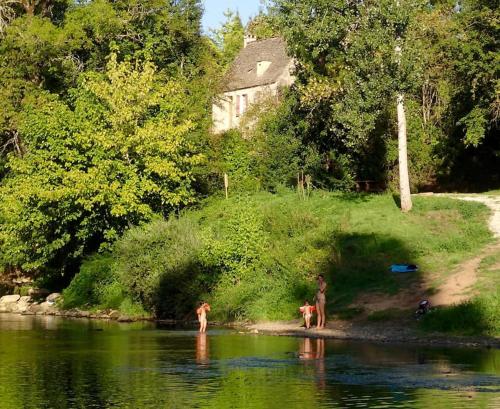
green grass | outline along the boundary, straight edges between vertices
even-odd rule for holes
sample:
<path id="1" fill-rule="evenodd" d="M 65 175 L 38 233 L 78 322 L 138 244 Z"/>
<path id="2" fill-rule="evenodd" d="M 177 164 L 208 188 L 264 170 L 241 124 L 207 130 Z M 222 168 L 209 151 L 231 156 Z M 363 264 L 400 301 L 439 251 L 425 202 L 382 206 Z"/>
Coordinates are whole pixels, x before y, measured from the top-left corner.
<path id="1" fill-rule="evenodd" d="M 457 335 L 478 336 L 500 336 L 500 298 L 498 293 L 494 295 L 481 295 L 471 300 L 457 305 L 442 307 L 435 310 L 428 314 L 421 322 L 421 328 L 427 331 L 433 331 Z"/>
<path id="2" fill-rule="evenodd" d="M 500 189 L 495 189 L 497 190 L 493 190 L 485 192 L 482 194 L 489 195 L 500 195 Z"/>
<path id="3" fill-rule="evenodd" d="M 436 309 L 422 321 L 421 326 L 424 330 L 451 333 L 457 335 L 477 335 L 500 336 L 500 249 L 485 258 L 481 261 L 478 272 L 478 280 L 474 289 L 477 294 L 472 300 L 455 305 Z"/>
<path id="4" fill-rule="evenodd" d="M 298 307 L 307 298 L 312 301 L 315 290 L 315 276 L 320 273 L 325 274 L 328 284 L 329 311 L 345 318 L 355 318 L 360 312 L 348 307 L 358 295 L 368 292 L 396 293 L 401 289 L 416 283 L 430 274 L 443 278 L 460 262 L 472 256 L 492 239 L 486 224 L 488 209 L 481 204 L 438 197 L 415 197 L 413 211 L 403 215 L 391 195 L 361 195 L 314 191 L 308 199 L 301 199 L 293 191 L 283 191 L 277 194 L 261 193 L 250 195 L 233 196 L 228 200 L 212 198 L 183 213 L 180 219 L 188 219 L 190 240 L 197 243 L 189 253 L 167 238 L 178 237 L 167 229 L 175 229 L 176 223 L 156 221 L 149 226 L 132 229 L 126 238 L 120 240 L 111 256 L 115 264 L 118 259 L 122 268 L 116 278 L 136 302 L 144 298 L 144 294 L 134 295 L 138 283 L 147 283 L 153 302 L 161 302 L 163 315 L 185 318 L 201 298 L 212 303 L 211 318 L 221 320 L 278 320 L 298 317 Z M 389 273 L 390 264 L 402 262 L 416 263 L 420 268 L 419 273 L 407 275 Z M 100 289 L 94 292 L 101 298 L 107 294 L 113 301 L 113 291 Z M 140 275 L 142 281 L 132 280 L 127 276 L 133 272 Z M 177 253 L 183 254 L 183 263 L 174 262 Z M 148 312 L 155 311 L 149 304 L 143 304 Z M 111 282 L 103 281 L 106 287 Z"/>
<path id="5" fill-rule="evenodd" d="M 242 316 L 251 319 L 287 319 L 296 314 L 296 306 L 305 298 L 311 299 L 314 293 L 314 278 L 319 273 L 325 274 L 329 283 L 330 312 L 345 308 L 359 294 L 371 291 L 393 294 L 430 273 L 443 276 L 450 272 L 455 265 L 471 256 L 492 238 L 485 224 L 489 211 L 481 204 L 442 198 L 415 197 L 413 212 L 406 214 L 401 213 L 391 195 L 354 195 L 317 191 L 307 200 L 301 200 L 293 193 L 270 194 L 262 193 L 240 199 L 208 201 L 202 209 L 189 215 L 196 218 L 202 227 L 217 231 L 224 237 L 224 224 L 233 219 L 238 212 L 247 211 L 255 215 L 262 224 L 261 234 L 265 243 L 265 260 L 279 271 L 278 275 L 269 274 L 269 281 L 275 280 L 279 283 L 259 283 L 263 290 L 251 289 L 253 282 L 240 281 L 236 287 L 220 286 L 211 293 L 212 302 L 222 308 L 233 308 L 235 302 L 244 302 L 246 306 Z M 418 264 L 421 269 L 418 275 L 395 275 L 388 272 L 388 267 L 394 262 L 409 262 Z M 241 297 L 235 296 L 235 292 L 244 293 Z"/>

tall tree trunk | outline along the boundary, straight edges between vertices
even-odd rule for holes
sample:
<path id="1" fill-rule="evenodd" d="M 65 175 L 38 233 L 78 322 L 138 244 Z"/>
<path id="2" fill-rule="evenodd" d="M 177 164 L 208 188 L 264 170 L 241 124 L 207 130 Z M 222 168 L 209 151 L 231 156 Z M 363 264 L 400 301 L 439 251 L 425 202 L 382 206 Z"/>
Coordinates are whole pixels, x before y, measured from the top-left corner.
<path id="1" fill-rule="evenodd" d="M 406 213 L 412 209 L 412 204 L 409 177 L 408 166 L 407 143 L 406 118 L 404 106 L 404 96 L 398 93 L 397 100 L 398 135 L 399 165 L 400 196 L 401 206 L 401 210 Z"/>

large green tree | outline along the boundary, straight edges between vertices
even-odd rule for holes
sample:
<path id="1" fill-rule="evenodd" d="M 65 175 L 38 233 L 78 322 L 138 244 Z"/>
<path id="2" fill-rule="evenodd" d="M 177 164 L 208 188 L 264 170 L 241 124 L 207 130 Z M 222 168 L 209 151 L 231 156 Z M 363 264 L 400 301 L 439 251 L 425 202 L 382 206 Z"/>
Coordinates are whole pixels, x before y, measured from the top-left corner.
<path id="1" fill-rule="evenodd" d="M 411 208 L 405 149 L 406 142 L 404 97 L 418 88 L 422 80 L 421 41 L 418 36 L 418 15 L 425 12 L 425 2 L 416 0 L 348 1 L 313 0 L 303 1 L 275 0 L 273 11 L 279 18 L 283 33 L 289 45 L 290 51 L 297 60 L 298 89 L 301 96 L 301 102 L 321 139 L 318 143 L 324 151 L 334 149 L 348 155 L 358 168 L 358 175 L 370 179 L 370 167 L 363 168 L 363 163 L 370 163 L 370 158 L 379 147 L 398 134 L 399 144 L 400 189 L 403 211 Z"/>
<path id="2" fill-rule="evenodd" d="M 78 88 L 71 91 L 71 103 L 66 103 L 54 95 L 43 93 L 23 101 L 23 113 L 19 129 L 25 140 L 26 151 L 23 156 L 9 154 L 7 165 L 10 171 L 0 188 L 0 252 L 3 264 L 19 266 L 28 271 L 35 271 L 43 266 L 52 265 L 63 267 L 84 254 L 112 241 L 128 226 L 151 218 L 154 213 L 167 213 L 192 201 L 193 168 L 201 162 L 202 156 L 195 151 L 187 136 L 194 125 L 188 120 L 182 120 L 182 111 L 186 109 L 184 91 L 173 81 L 165 81 L 150 61 L 140 65 L 116 62 L 116 56 L 112 54 L 105 73 L 89 73 L 82 77 Z"/>
<path id="3" fill-rule="evenodd" d="M 196 0 L 165 1 L 161 0 L 122 0 L 118 1 L 102 0 L 74 3 L 66 8 L 68 2 L 60 0 L 48 1 L 1 1 L 0 16 L 7 14 L 0 38 L 0 90 L 3 107 L 0 117 L 0 140 L 3 146 L 18 134 L 16 124 L 20 106 L 24 97 L 44 89 L 65 97 L 69 89 L 75 86 L 79 75 L 87 70 L 103 70 L 107 62 L 107 56 L 112 52 L 116 53 L 119 59 L 146 59 L 154 63 L 159 70 L 171 76 L 181 76 L 188 82 L 206 74 L 197 67 L 201 60 L 210 60 L 210 55 L 206 50 L 207 41 L 200 35 L 201 2 Z M 206 105 L 208 97 L 200 99 Z M 61 10 L 56 17 L 55 10 Z M 11 142 L 6 148 L 13 147 Z M 201 65 L 206 68 L 204 61 Z"/>

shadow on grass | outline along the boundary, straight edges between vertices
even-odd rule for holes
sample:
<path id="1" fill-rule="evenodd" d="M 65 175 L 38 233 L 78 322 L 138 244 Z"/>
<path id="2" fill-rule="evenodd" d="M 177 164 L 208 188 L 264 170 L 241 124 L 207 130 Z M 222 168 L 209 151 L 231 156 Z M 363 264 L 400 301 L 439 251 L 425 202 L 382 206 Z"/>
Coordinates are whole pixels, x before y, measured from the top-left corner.
<path id="1" fill-rule="evenodd" d="M 399 194 L 392 193 L 392 198 L 397 208 L 401 208 L 401 198 Z"/>
<path id="2" fill-rule="evenodd" d="M 395 294 L 401 289 L 420 282 L 422 278 L 420 273 L 393 273 L 388 270 L 392 263 L 413 263 L 412 251 L 403 242 L 390 236 L 377 234 L 358 234 L 334 233 L 329 239 L 315 244 L 321 247 L 327 246 L 331 255 L 322 266 L 327 274 L 327 279 L 330 283 L 329 294 L 330 301 L 329 306 L 336 309 L 345 308 L 359 295 L 369 292 L 385 293 L 389 295 Z"/>
<path id="3" fill-rule="evenodd" d="M 342 193 L 334 197 L 340 202 L 345 202 L 350 204 L 348 205 L 364 203 L 368 202 L 373 199 L 373 197 L 378 194 L 376 193 L 351 192 L 345 192 L 347 193 Z"/>

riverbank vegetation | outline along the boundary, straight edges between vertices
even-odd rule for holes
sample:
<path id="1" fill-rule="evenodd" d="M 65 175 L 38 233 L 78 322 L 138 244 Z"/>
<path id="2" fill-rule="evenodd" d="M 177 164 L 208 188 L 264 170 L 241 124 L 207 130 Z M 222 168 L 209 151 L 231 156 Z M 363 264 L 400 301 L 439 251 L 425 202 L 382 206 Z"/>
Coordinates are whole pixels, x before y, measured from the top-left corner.
<path id="1" fill-rule="evenodd" d="M 481 263 L 477 272 L 478 276 L 478 280 L 473 291 L 477 294 L 468 301 L 455 305 L 448 306 L 435 310 L 422 321 L 422 328 L 428 331 L 435 331 L 449 333 L 457 335 L 479 335 L 500 336 L 500 247 L 497 247 L 493 254 L 484 258 Z"/>
<path id="2" fill-rule="evenodd" d="M 158 220 L 129 230 L 115 245 L 111 253 L 87 261 L 64 294 L 65 303 L 75 300 L 74 294 L 92 294 L 71 305 L 81 307 L 90 300 L 104 308 L 118 308 L 122 299 L 127 298 L 160 317 L 188 318 L 198 300 L 205 299 L 212 304 L 212 318 L 226 321 L 290 319 L 296 317 L 298 307 L 306 298 L 313 299 L 316 274 L 324 273 L 330 284 L 329 307 L 332 312 L 348 306 L 358 295 L 368 292 L 393 294 L 418 282 L 428 275 L 443 275 L 491 240 L 485 222 L 488 212 L 481 204 L 457 201 L 444 198 L 416 198 L 414 212 L 410 215 L 401 215 L 392 195 L 368 195 L 344 194 L 316 191 L 306 198 L 286 190 L 276 194 L 235 195 L 229 199 L 210 199 L 198 210 L 188 211 L 168 221 Z M 394 262 L 410 262 L 420 265 L 419 274 L 401 277 L 388 271 L 388 267 Z M 121 295 L 117 298 L 109 297 L 117 292 Z"/>

